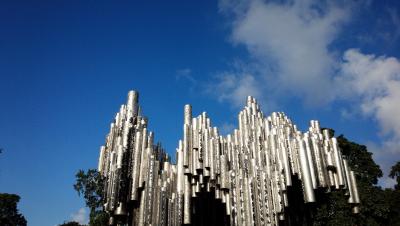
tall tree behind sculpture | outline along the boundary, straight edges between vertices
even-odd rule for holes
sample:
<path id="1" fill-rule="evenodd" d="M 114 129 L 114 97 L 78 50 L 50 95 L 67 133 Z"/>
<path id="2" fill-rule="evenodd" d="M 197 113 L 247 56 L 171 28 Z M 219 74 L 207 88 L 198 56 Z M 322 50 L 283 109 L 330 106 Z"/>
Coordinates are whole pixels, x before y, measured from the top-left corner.
<path id="1" fill-rule="evenodd" d="M 96 169 L 90 169 L 86 172 L 80 169 L 76 174 L 76 182 L 73 187 L 77 191 L 79 195 L 83 195 L 84 199 L 85 199 L 86 205 L 90 210 L 89 221 L 89 226 L 104 226 L 108 225 L 108 219 L 109 217 L 107 213 L 103 211 L 103 207 L 104 197 L 103 193 L 104 187 L 104 182 L 102 177 Z"/>
<path id="2" fill-rule="evenodd" d="M 349 164 L 354 171 L 357 179 L 359 194 L 360 192 L 360 214 L 357 215 L 347 214 L 351 207 L 347 202 L 341 191 L 333 191 L 327 194 L 321 194 L 320 202 L 316 203 L 314 225 L 381 225 L 386 224 L 388 219 L 389 207 L 383 190 L 377 186 L 378 178 L 382 177 L 382 171 L 372 158 L 372 153 L 367 150 L 366 146 L 350 141 L 341 134 L 338 138 L 338 142 L 343 154 L 347 157 Z M 334 131 L 330 129 L 331 134 L 333 135 Z"/>
<path id="3" fill-rule="evenodd" d="M 392 166 L 389 176 L 393 179 L 395 179 L 396 183 L 394 188 L 396 188 L 394 189 L 400 191 L 400 161 L 398 162 L 394 165 Z"/>
<path id="4" fill-rule="evenodd" d="M 396 183 L 394 187 L 394 189 L 387 189 L 385 190 L 385 194 L 386 200 L 388 200 L 389 209 L 388 220 L 387 225 L 400 225 L 400 161 L 393 166 L 392 165 L 391 171 L 389 175 L 391 178 L 395 179 Z"/>

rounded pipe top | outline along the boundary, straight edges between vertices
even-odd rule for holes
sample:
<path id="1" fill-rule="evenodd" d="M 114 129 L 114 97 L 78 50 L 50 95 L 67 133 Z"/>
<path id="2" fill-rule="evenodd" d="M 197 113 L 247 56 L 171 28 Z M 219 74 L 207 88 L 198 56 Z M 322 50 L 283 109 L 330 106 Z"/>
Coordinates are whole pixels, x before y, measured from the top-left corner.
<path id="1" fill-rule="evenodd" d="M 191 105 L 187 104 L 186 104 L 184 108 L 184 122 L 185 124 L 190 125 L 192 120 L 192 109 Z"/>

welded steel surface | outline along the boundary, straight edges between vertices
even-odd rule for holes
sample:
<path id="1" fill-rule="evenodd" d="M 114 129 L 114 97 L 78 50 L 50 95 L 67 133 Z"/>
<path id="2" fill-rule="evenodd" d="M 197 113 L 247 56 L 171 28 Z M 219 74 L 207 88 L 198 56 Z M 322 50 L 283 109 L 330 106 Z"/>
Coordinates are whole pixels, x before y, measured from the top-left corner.
<path id="1" fill-rule="evenodd" d="M 302 200 L 303 204 L 318 202 L 316 191 L 328 192 L 335 189 L 344 189 L 354 212 L 358 212 L 359 197 L 355 175 L 341 151 L 336 138 L 330 136 L 327 130 L 322 131 L 318 121 L 312 119 L 308 131 L 302 133 L 283 112 L 274 112 L 269 116 L 265 116 L 254 98 L 248 96 L 246 105 L 238 116 L 238 128 L 226 136 L 219 135 L 218 128 L 211 126 L 211 121 L 205 112 L 194 118 L 192 116 L 192 106 L 184 105 L 184 115 L 183 135 L 176 150 L 176 164 L 171 163 L 170 159 L 160 144 L 154 144 L 154 134 L 147 130 L 148 119 L 142 115 L 138 102 L 139 96 L 136 91 L 129 91 L 127 105 L 122 105 L 110 127 L 105 143 L 100 149 L 98 170 L 105 179 L 104 193 L 105 197 L 104 209 L 110 214 L 110 225 L 180 225 L 184 224 L 203 225 L 278 225 L 291 215 L 285 212 L 289 207 L 290 199 L 295 198 Z M 296 189 L 302 193 L 302 197 L 291 197 L 289 189 Z M 302 185 L 294 187 L 295 183 Z"/>

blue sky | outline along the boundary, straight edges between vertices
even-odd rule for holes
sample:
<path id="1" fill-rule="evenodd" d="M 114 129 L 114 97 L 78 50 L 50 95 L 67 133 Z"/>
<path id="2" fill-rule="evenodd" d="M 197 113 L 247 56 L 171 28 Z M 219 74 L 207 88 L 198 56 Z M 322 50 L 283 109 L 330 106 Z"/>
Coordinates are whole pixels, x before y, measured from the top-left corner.
<path id="1" fill-rule="evenodd" d="M 247 95 L 253 95 L 258 99 L 266 113 L 283 110 L 304 131 L 310 119 L 319 119 L 322 126 L 334 128 L 337 134 L 343 134 L 350 139 L 368 146 L 375 159 L 386 172 L 394 162 L 400 160 L 400 18 L 400 5 L 395 1 L 338 1 L 334 3 L 308 0 L 300 1 L 222 1 L 217 2 L 163 1 L 142 3 L 129 1 L 0 1 L 0 146 L 5 150 L 0 156 L 0 192 L 16 193 L 22 197 L 19 207 L 30 225 L 37 226 L 58 224 L 73 219 L 85 221 L 87 216 L 83 201 L 73 189 L 74 175 L 78 169 L 96 168 L 99 146 L 103 144 L 109 125 L 120 105 L 124 103 L 129 90 L 134 89 L 140 91 L 140 101 L 144 114 L 149 117 L 150 128 L 172 156 L 182 132 L 183 105 L 190 102 L 196 115 L 206 110 L 215 124 L 227 133 L 236 126 L 236 116 Z M 379 182 L 383 186 L 390 186 L 393 182 L 385 177 Z"/>

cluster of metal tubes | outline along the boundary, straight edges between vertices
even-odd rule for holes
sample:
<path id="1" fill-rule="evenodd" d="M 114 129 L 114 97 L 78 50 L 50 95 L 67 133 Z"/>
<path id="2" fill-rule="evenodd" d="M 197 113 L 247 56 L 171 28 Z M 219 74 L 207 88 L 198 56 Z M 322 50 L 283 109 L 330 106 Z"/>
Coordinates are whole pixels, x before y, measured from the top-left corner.
<path id="1" fill-rule="evenodd" d="M 358 211 L 359 197 L 354 173 L 349 167 L 346 159 L 342 154 L 335 137 L 330 137 L 328 129 L 322 131 L 318 121 L 312 120 L 308 131 L 302 134 L 284 113 L 273 112 L 271 116 L 265 117 L 256 101 L 253 97 L 248 97 L 246 107 L 238 114 L 239 128 L 234 130 L 232 134 L 225 136 L 220 135 L 217 127 L 213 127 L 205 112 L 193 119 L 191 105 L 185 105 L 184 112 L 183 136 L 176 151 L 176 164 L 172 164 L 161 146 L 153 144 L 153 134 L 147 131 L 147 119 L 140 115 L 137 92 L 129 91 L 127 104 L 122 106 L 111 126 L 105 145 L 101 147 L 98 170 L 105 179 L 105 201 L 104 208 L 110 215 L 110 225 L 181 225 L 186 224 L 201 225 L 193 220 L 193 216 L 200 211 L 193 202 L 200 203 L 202 194 L 209 193 L 224 206 L 224 214 L 227 220 L 226 225 L 276 225 L 285 220 L 285 210 L 289 204 L 288 190 L 293 184 L 293 180 L 300 180 L 304 203 L 316 202 L 315 191 L 320 190 L 327 192 L 336 189 L 343 189 L 348 197 L 348 202 L 352 204 L 354 213 Z"/>

